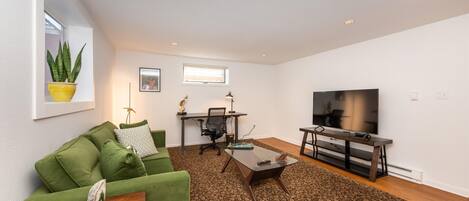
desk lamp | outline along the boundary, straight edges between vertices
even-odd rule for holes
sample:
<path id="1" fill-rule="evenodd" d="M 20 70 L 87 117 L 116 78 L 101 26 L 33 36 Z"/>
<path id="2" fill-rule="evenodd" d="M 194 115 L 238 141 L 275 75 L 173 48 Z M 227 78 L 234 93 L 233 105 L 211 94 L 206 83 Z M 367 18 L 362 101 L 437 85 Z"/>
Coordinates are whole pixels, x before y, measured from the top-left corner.
<path id="1" fill-rule="evenodd" d="M 225 97 L 226 99 L 230 99 L 231 103 L 231 111 L 230 109 L 229 113 L 235 113 L 235 111 L 233 109 L 234 98 L 232 94 L 231 95 L 231 90 Z"/>

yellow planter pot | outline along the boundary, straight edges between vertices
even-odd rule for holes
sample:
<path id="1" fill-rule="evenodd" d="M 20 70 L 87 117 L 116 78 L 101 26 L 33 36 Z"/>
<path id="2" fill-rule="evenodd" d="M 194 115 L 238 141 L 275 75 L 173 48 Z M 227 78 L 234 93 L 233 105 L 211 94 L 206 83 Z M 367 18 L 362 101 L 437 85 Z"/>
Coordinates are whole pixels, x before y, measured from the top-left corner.
<path id="1" fill-rule="evenodd" d="M 76 90 L 76 85 L 75 83 L 55 82 L 52 82 L 48 83 L 48 90 L 54 102 L 70 102 L 74 95 Z"/>

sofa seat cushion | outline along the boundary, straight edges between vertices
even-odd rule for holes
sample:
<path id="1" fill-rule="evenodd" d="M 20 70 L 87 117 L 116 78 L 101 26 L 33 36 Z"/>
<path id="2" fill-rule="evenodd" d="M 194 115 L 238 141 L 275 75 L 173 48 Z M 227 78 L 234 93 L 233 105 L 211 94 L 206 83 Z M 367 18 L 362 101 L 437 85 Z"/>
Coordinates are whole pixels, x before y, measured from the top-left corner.
<path id="1" fill-rule="evenodd" d="M 79 137 L 76 141 L 67 148 L 57 153 L 56 156 L 57 161 L 59 162 L 61 166 L 72 180 L 80 187 L 92 185 L 103 178 L 101 174 L 99 163 L 99 152 L 95 145 L 85 137 Z"/>
<path id="2" fill-rule="evenodd" d="M 56 159 L 56 154 L 61 151 L 67 149 L 76 142 L 80 138 L 75 138 L 67 142 L 54 152 L 46 156 L 40 160 L 35 163 L 35 168 L 41 180 L 44 184 L 47 189 L 51 192 L 55 192 L 67 190 L 79 187 L 68 175 Z"/>
<path id="3" fill-rule="evenodd" d="M 167 149 L 162 147 L 161 148 L 157 148 L 159 153 L 155 154 L 142 158 L 144 164 L 148 175 L 150 175 L 163 173 L 170 172 L 174 171 L 174 169 L 171 162 L 169 153 Z"/>
<path id="4" fill-rule="evenodd" d="M 138 155 L 131 150 L 127 149 L 120 144 L 111 140 L 107 140 L 101 150 L 100 161 L 101 171 L 105 179 L 109 182 L 128 179 L 147 175 L 144 164 Z"/>
<path id="5" fill-rule="evenodd" d="M 89 130 L 86 135 L 88 135 L 90 140 L 95 144 L 99 151 L 102 147 L 104 143 L 108 140 L 112 140 L 117 142 L 116 135 L 115 137 L 114 131 L 117 127 L 113 124 L 108 121 L 104 123 Z"/>

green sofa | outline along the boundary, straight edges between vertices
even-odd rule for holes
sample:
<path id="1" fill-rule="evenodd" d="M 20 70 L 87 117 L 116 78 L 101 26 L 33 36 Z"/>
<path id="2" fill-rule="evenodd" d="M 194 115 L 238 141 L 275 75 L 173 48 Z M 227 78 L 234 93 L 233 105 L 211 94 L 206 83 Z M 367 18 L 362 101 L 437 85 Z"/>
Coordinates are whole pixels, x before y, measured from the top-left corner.
<path id="1" fill-rule="evenodd" d="M 98 179 L 102 179 L 99 166 L 99 157 L 87 155 L 96 155 L 101 148 L 102 142 L 109 139 L 115 140 L 113 129 L 116 128 L 111 122 L 106 122 L 91 129 L 86 133 L 66 143 L 56 151 L 36 162 L 36 170 L 44 185 L 35 191 L 26 201 L 86 201 L 88 192 L 92 186 L 82 182 L 86 181 L 93 182 Z M 190 177 L 187 171 L 174 171 L 169 154 L 165 146 L 165 130 L 151 131 L 153 139 L 159 153 L 142 158 L 148 175 L 125 180 L 121 180 L 107 183 L 107 197 L 135 192 L 146 192 L 146 201 L 190 201 Z M 78 161 L 77 166 L 81 166 L 88 161 L 92 164 L 89 168 L 77 169 L 83 174 L 88 174 L 82 178 L 77 178 L 76 175 L 72 175 L 63 168 L 63 164 L 59 160 L 64 151 L 73 149 L 73 154 L 88 154 Z M 80 142 L 83 146 L 76 146 Z"/>

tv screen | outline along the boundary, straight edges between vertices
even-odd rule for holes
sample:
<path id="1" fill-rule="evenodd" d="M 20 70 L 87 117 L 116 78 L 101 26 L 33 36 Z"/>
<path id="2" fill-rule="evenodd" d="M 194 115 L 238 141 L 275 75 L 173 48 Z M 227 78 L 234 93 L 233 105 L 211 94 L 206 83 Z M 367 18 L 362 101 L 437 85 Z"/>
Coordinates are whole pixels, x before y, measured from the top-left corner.
<path id="1" fill-rule="evenodd" d="M 341 129 L 354 132 L 364 132 L 372 134 L 378 134 L 378 117 L 379 95 L 379 89 L 368 89 L 366 90 L 356 90 L 336 91 L 314 92 L 313 97 L 313 124 L 319 126 Z"/>

